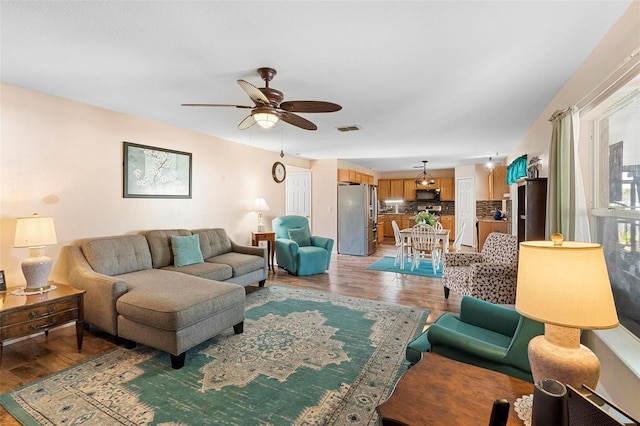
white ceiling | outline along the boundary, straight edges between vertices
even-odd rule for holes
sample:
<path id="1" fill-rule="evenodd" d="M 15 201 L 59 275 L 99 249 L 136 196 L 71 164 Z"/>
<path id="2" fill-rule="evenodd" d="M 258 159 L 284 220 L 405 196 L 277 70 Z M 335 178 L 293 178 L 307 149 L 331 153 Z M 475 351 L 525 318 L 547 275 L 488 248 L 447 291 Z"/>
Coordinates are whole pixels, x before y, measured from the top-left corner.
<path id="1" fill-rule="evenodd" d="M 311 159 L 340 158 L 381 172 L 410 170 L 428 160 L 428 169 L 439 169 L 487 161 L 489 156 L 504 158 L 628 6 L 632 0 L 580 1 L 226 1 L 1 1 L 1 77 L 3 82 L 205 133 L 237 142 Z M 269 131 L 255 126 L 242 132 L 236 127 L 250 110 L 230 108 L 181 108 L 180 103 L 253 104 L 235 80 L 243 79 L 263 88 L 255 69 L 265 65 L 279 71 L 270 86 L 284 92 L 285 100 L 321 100 L 339 103 L 344 109 L 330 114 L 299 114 L 317 124 L 318 131 L 305 131 L 282 122 Z M 341 133 L 335 128 L 357 124 L 361 131 Z"/>

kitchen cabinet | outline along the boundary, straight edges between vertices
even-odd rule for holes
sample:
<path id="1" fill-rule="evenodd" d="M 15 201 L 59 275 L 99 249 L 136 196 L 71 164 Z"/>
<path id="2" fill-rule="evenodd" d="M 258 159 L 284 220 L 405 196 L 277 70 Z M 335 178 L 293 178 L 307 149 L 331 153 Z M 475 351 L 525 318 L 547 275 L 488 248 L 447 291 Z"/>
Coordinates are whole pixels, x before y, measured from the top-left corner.
<path id="1" fill-rule="evenodd" d="M 385 228 L 384 232 L 386 237 L 394 238 L 394 234 L 392 225 L 392 221 L 395 220 L 398 225 L 399 229 L 409 228 L 415 225 L 414 215 L 410 214 L 385 214 Z"/>
<path id="2" fill-rule="evenodd" d="M 489 174 L 489 182 L 488 186 L 489 200 L 501 200 L 505 198 L 503 194 L 511 192 L 508 184 L 507 186 L 506 180 L 507 166 L 495 166 Z"/>
<path id="3" fill-rule="evenodd" d="M 493 232 L 499 232 L 509 234 L 511 233 L 511 223 L 507 221 L 499 220 L 480 220 L 478 223 L 478 251 L 481 251 L 484 243 L 489 234 Z"/>
<path id="4" fill-rule="evenodd" d="M 455 201 L 455 179 L 451 177 L 446 177 L 444 178 L 440 178 L 440 184 L 441 194 L 440 192 L 441 201 Z"/>
<path id="5" fill-rule="evenodd" d="M 390 180 L 388 179 L 379 179 L 378 182 L 378 199 L 384 201 L 388 199 L 390 199 Z"/>
<path id="6" fill-rule="evenodd" d="M 441 187 L 441 178 L 431 178 L 434 182 L 433 184 L 421 185 L 416 185 L 415 188 L 418 189 L 440 189 Z M 413 181 L 415 184 L 415 179 Z"/>
<path id="7" fill-rule="evenodd" d="M 442 225 L 444 229 L 446 229 L 450 230 L 449 237 L 450 241 L 455 239 L 455 216 L 453 215 L 444 215 L 440 217 L 440 222 Z"/>
<path id="8" fill-rule="evenodd" d="M 378 244 L 382 243 L 385 236 L 385 229 L 386 217 L 383 215 L 379 215 L 378 218 L 377 226 L 378 238 Z"/>
<path id="9" fill-rule="evenodd" d="M 338 169 L 338 182 L 341 182 L 355 184 L 373 184 L 374 180 L 373 176 L 355 170 L 349 169 Z"/>
<path id="10" fill-rule="evenodd" d="M 547 195 L 547 178 L 533 178 L 526 179 L 517 187 L 517 216 L 518 226 L 517 233 L 519 242 L 535 240 L 545 240 L 545 234 L 546 209 Z"/>
<path id="11" fill-rule="evenodd" d="M 416 199 L 416 188 L 415 179 L 404 179 L 403 182 L 404 192 L 403 199 L 406 201 L 415 201 Z"/>
<path id="12" fill-rule="evenodd" d="M 399 200 L 405 199 L 404 198 L 404 180 L 402 179 L 392 179 L 390 182 L 390 199 Z"/>

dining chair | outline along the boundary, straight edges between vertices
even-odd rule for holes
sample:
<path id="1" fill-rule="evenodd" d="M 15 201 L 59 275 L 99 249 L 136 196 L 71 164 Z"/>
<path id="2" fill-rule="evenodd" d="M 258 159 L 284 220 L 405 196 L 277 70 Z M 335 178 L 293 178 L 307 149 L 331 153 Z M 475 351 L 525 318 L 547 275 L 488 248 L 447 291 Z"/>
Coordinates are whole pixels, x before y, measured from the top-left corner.
<path id="1" fill-rule="evenodd" d="M 436 231 L 441 231 L 443 230 L 443 226 L 441 222 L 437 220 L 433 226 Z"/>
<path id="2" fill-rule="evenodd" d="M 466 222 L 463 222 L 462 225 L 456 233 L 456 236 L 453 243 L 453 251 L 456 252 L 460 252 L 462 243 L 462 239 L 466 228 Z"/>
<path id="3" fill-rule="evenodd" d="M 438 247 L 438 240 L 436 237 L 436 231 L 433 226 L 424 224 L 417 224 L 412 229 L 411 235 L 412 259 L 411 271 L 412 271 L 419 266 L 420 258 L 431 258 L 434 271 L 437 271 L 440 263 L 440 251 Z"/>
<path id="4" fill-rule="evenodd" d="M 400 234 L 400 230 L 397 223 L 394 219 L 392 222 L 392 226 L 394 233 L 395 242 L 396 250 L 396 256 L 394 262 L 394 268 L 397 264 L 403 257 L 409 258 L 411 253 L 411 247 L 407 244 L 403 244 L 402 240 L 404 237 Z M 403 253 L 403 246 L 406 251 L 406 253 Z"/>

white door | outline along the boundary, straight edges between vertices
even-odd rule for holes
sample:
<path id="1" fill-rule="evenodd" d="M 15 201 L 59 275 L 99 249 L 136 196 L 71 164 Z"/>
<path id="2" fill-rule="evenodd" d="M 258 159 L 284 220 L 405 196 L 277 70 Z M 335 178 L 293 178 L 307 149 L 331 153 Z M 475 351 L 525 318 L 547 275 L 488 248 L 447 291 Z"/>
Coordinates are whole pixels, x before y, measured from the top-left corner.
<path id="1" fill-rule="evenodd" d="M 474 177 L 456 179 L 456 190 L 455 195 L 456 199 L 455 208 L 456 229 L 461 229 L 463 223 L 466 223 L 464 233 L 462 237 L 461 244 L 463 245 L 475 247 L 474 241 L 476 230 L 475 210 L 476 212 Z"/>
<path id="2" fill-rule="evenodd" d="M 286 215 L 298 215 L 307 217 L 311 228 L 311 172 L 295 172 L 291 173 L 288 173 L 286 179 Z"/>

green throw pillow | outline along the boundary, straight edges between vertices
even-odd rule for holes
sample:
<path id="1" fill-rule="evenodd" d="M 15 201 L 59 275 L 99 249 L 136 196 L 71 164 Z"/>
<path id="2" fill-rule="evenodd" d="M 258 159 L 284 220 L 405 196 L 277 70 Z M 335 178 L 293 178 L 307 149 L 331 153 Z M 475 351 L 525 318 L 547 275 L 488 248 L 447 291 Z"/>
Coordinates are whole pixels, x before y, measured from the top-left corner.
<path id="1" fill-rule="evenodd" d="M 288 230 L 289 238 L 294 241 L 300 246 L 311 246 L 311 239 L 308 228 L 294 228 Z"/>
<path id="2" fill-rule="evenodd" d="M 204 262 L 203 256 L 200 247 L 199 237 L 198 234 L 187 236 L 171 236 L 172 250 L 174 254 L 174 266 L 179 267 Z"/>

